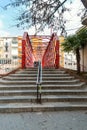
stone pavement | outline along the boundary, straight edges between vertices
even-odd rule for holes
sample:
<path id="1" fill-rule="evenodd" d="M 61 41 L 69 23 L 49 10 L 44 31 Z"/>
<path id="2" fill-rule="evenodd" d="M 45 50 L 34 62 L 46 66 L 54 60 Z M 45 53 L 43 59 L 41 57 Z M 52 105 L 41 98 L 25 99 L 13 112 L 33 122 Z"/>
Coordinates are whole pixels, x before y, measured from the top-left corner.
<path id="1" fill-rule="evenodd" d="M 6 114 L 0 114 L 0 130 L 87 130 L 87 112 L 85 111 L 77 111 L 73 112 L 49 112 L 41 113 L 43 112 L 31 113 L 22 113 Z"/>

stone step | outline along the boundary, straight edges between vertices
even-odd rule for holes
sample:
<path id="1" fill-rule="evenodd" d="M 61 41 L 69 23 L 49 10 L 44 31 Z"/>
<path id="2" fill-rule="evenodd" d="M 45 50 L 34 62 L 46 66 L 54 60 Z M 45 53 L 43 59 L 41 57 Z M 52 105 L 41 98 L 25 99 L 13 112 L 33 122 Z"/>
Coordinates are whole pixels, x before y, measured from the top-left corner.
<path id="1" fill-rule="evenodd" d="M 52 84 L 50 85 L 54 84 L 52 85 L 57 84 L 59 85 L 60 83 L 60 85 L 63 84 L 75 84 L 79 82 L 79 80 L 75 79 L 73 80 L 67 80 L 63 81 L 62 79 L 62 81 L 54 80 L 46 80 L 44 81 L 43 79 L 42 85 L 45 84 Z M 36 84 L 36 81 L 28 80 L 29 81 L 25 80 L 19 81 L 20 80 L 15 81 L 11 80 L 13 81 L 7 80 L 0 80 L 1 84 Z"/>
<path id="2" fill-rule="evenodd" d="M 41 99 L 42 103 L 47 102 L 71 102 L 69 103 L 76 102 L 87 102 L 87 95 L 83 96 L 85 95 L 79 95 L 81 96 L 77 95 L 61 95 L 63 96 L 59 95 L 48 95 L 50 96 L 46 96 L 44 97 L 43 95 Z"/>
<path id="3" fill-rule="evenodd" d="M 22 70 L 15 72 L 18 73 L 35 73 L 33 72 L 37 73 L 38 71 L 38 69 L 34 70 Z"/>
<path id="4" fill-rule="evenodd" d="M 64 74 L 66 72 L 64 71 L 42 71 L 43 74 Z M 18 71 L 20 72 L 16 72 L 16 74 L 22 74 L 20 73 L 25 74 L 35 74 L 39 71 Z"/>
<path id="5" fill-rule="evenodd" d="M 14 73 L 16 74 L 11 74 L 8 76 L 15 77 L 37 77 L 37 74 L 24 74 Z M 64 77 L 69 76 L 69 74 L 42 74 L 42 77 Z"/>
<path id="6" fill-rule="evenodd" d="M 76 79 L 68 74 L 63 70 L 59 69 L 43 69 L 43 75 L 42 90 L 41 88 L 42 94 L 42 103 L 40 104 L 38 103 L 37 105 L 37 87 L 36 83 L 37 75 L 38 68 L 28 68 L 30 69 L 21 70 L 15 73 L 16 74 L 10 74 L 9 76 L 1 78 L 0 81 L 0 112 L 24 112 L 43 111 L 52 111 L 77 110 L 87 110 L 87 86 L 84 82 L 80 82 L 80 80 Z"/>
<path id="7" fill-rule="evenodd" d="M 31 96 L 21 95 L 19 96 L 0 96 L 0 103 L 20 103 L 24 102 L 29 103 L 27 102 L 33 103 L 31 102 L 35 103 L 36 101 L 36 96 L 33 96 L 29 95 Z"/>
<path id="8" fill-rule="evenodd" d="M 37 79 L 37 77 L 13 77 L 7 76 L 2 78 L 4 80 L 11 80 L 9 81 L 14 80 L 16 81 L 17 80 L 21 81 L 20 80 L 22 80 L 23 81 L 24 79 L 24 81 L 29 80 L 27 81 L 32 80 L 35 82 Z"/>
<path id="9" fill-rule="evenodd" d="M 11 80 L 32 80 L 36 81 L 37 79 L 37 77 L 15 77 L 5 76 L 7 77 L 3 77 L 2 79 Z M 68 76 L 66 77 L 43 77 L 43 81 L 46 80 L 61 80 L 65 81 L 66 80 L 71 80 L 75 78 L 72 76 Z"/>
<path id="10" fill-rule="evenodd" d="M 45 84 L 52 84 L 50 85 L 54 84 L 57 85 L 55 84 L 60 85 L 65 84 L 69 85 L 70 84 L 75 84 L 81 82 L 77 79 L 74 79 L 70 80 L 64 80 L 66 81 L 62 80 L 63 81 L 57 80 L 44 80 L 42 81 L 42 85 Z"/>
<path id="11" fill-rule="evenodd" d="M 20 90 L 22 89 L 19 90 L 15 89 L 17 90 L 13 89 L 15 90 L 0 90 L 0 96 L 13 96 L 26 95 L 33 95 L 31 96 L 35 95 L 33 96 L 37 95 L 37 91 L 35 90 Z"/>
<path id="12" fill-rule="evenodd" d="M 52 85 L 46 84 L 44 85 L 43 83 L 42 87 L 42 90 L 49 90 L 50 89 L 54 90 L 61 89 L 59 90 L 65 89 L 65 90 L 69 89 L 67 90 L 75 89 L 73 90 L 78 89 L 82 89 L 87 87 L 83 81 L 82 83 L 78 83 L 73 85 L 68 84 L 70 85 L 63 85 L 65 84 L 59 85 L 55 84 L 57 85 Z M 22 89 L 22 90 L 26 89 L 29 90 L 33 90 L 37 89 L 37 86 L 35 85 L 28 84 L 30 85 L 26 84 L 27 85 L 21 84 L 22 85 L 18 84 L 19 85 L 15 84 L 15 86 L 12 84 L 7 84 L 5 85 L 0 85 L 0 90 L 13 90 L 18 89 L 18 90 Z"/>
<path id="13" fill-rule="evenodd" d="M 60 69 L 50 68 L 43 68 L 42 71 L 66 71 L 64 69 L 58 68 Z M 32 68 L 20 69 L 20 71 L 27 71 L 38 70 L 38 67 L 34 68 L 36 67 Z"/>
<path id="14" fill-rule="evenodd" d="M 37 67 L 32 67 L 30 68 L 20 69 L 20 71 L 26 71 L 33 70 L 37 70 L 39 68 Z"/>
<path id="15" fill-rule="evenodd" d="M 50 72 L 48 73 L 53 72 L 64 72 L 66 71 L 61 69 L 57 69 L 53 68 L 55 69 L 49 68 L 45 69 L 47 68 L 44 69 L 43 67 L 42 71 L 45 72 Z M 27 72 L 25 73 L 29 72 L 36 71 L 34 72 L 38 71 L 38 68 L 33 69 L 35 68 L 30 68 L 28 69 L 21 69 L 17 72 Z"/>
<path id="16" fill-rule="evenodd" d="M 14 74 L 10 74 L 9 77 L 37 77 L 37 74 L 26 74 L 16 73 Z"/>
<path id="17" fill-rule="evenodd" d="M 85 90 L 63 90 L 65 89 L 61 90 L 52 90 L 48 89 L 50 90 L 44 90 L 40 91 L 42 92 L 42 95 L 62 95 L 60 96 L 65 95 L 80 95 L 78 96 L 82 95 L 85 96 L 83 95 L 87 95 L 87 90 L 83 89 Z"/>
<path id="18" fill-rule="evenodd" d="M 49 112 L 52 111 L 50 112 L 55 111 L 79 111 L 83 110 L 87 111 L 87 104 L 82 104 L 81 102 L 77 104 L 73 104 L 75 103 L 71 104 L 67 103 L 69 102 L 63 103 L 65 102 L 61 103 L 60 102 L 58 103 L 50 103 L 52 104 L 48 103 L 39 104 L 27 103 L 16 103 L 2 104 L 0 106 L 0 113 L 10 113 L 25 112 L 47 112 L 47 111 Z"/>
<path id="19" fill-rule="evenodd" d="M 43 95 L 58 95 L 56 96 L 61 95 L 65 96 L 64 95 L 66 96 L 67 94 L 68 96 L 73 95 L 77 95 L 81 96 L 82 94 L 82 96 L 87 95 L 87 90 L 42 90 L 41 93 Z M 31 96 L 35 95 L 33 96 L 37 95 L 37 90 L 19 90 L 15 89 L 17 90 L 0 90 L 0 96 L 14 96 L 18 95 L 16 96 L 21 95 L 33 95 Z"/>
<path id="20" fill-rule="evenodd" d="M 58 96 L 50 95 L 48 96 L 44 95 L 46 96 L 41 96 L 41 101 L 42 103 L 49 102 L 71 102 L 69 103 L 76 102 L 80 102 L 78 103 L 83 102 L 87 102 L 87 96 L 72 96 L 74 95 L 65 96 L 61 95 L 63 96 L 59 95 Z M 33 96 L 29 95 L 31 96 L 22 95 L 20 96 L 0 96 L 0 103 L 24 103 L 22 102 L 27 103 L 29 102 L 30 103 L 36 103 L 37 101 L 37 96 Z"/>

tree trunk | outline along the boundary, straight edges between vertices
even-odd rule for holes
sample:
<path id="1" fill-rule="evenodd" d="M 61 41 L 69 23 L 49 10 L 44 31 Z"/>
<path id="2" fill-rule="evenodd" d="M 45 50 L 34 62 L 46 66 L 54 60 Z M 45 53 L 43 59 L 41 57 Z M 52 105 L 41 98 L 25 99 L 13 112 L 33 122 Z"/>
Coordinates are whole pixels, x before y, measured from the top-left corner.
<path id="1" fill-rule="evenodd" d="M 84 44 L 82 47 L 82 70 L 84 73 Z"/>
<path id="2" fill-rule="evenodd" d="M 77 73 L 80 73 L 80 55 L 79 48 L 76 49 L 76 54 L 77 66 Z"/>

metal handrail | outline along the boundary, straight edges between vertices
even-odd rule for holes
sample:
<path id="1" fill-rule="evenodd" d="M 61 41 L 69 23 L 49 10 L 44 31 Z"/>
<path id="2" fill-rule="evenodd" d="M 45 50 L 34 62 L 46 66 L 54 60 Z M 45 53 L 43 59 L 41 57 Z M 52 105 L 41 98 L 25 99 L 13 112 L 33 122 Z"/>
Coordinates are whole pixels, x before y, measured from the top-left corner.
<path id="1" fill-rule="evenodd" d="M 42 82 L 42 66 L 41 61 L 38 61 L 38 67 L 37 80 L 36 85 L 37 83 L 37 103 L 41 103 L 41 92 L 42 86 L 41 88 Z"/>

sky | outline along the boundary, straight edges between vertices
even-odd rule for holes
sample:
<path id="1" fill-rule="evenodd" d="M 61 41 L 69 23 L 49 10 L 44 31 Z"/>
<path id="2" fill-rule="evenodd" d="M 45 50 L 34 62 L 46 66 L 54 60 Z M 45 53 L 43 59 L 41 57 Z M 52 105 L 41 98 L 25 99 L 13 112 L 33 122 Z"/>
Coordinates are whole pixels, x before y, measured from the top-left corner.
<path id="1" fill-rule="evenodd" d="M 27 32 L 31 35 L 34 35 L 35 31 L 34 32 L 34 28 L 32 28 L 24 30 L 21 29 L 16 27 L 17 26 L 12 26 L 16 24 L 16 20 L 15 20 L 18 14 L 18 9 L 14 8 L 9 8 L 6 10 L 3 9 L 3 6 L 9 3 L 10 0 L 0 0 L 0 37 L 7 36 L 23 36 L 23 34 L 25 31 L 29 31 Z M 66 5 L 68 9 L 69 8 L 71 10 L 70 12 L 66 12 L 64 15 L 65 19 L 69 22 L 66 23 L 66 29 L 68 34 L 70 34 L 75 33 L 75 32 L 78 28 L 82 26 L 81 21 L 81 16 L 77 16 L 77 13 L 80 13 L 82 8 L 83 8 L 83 4 L 82 4 L 81 0 L 72 0 L 73 2 L 74 3 L 70 5 L 67 1 Z M 51 29 L 47 29 L 46 27 L 45 32 L 39 34 L 47 35 L 50 35 L 51 33 Z"/>

